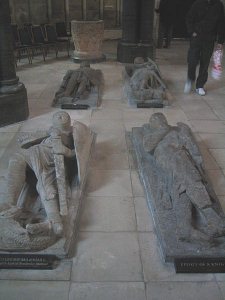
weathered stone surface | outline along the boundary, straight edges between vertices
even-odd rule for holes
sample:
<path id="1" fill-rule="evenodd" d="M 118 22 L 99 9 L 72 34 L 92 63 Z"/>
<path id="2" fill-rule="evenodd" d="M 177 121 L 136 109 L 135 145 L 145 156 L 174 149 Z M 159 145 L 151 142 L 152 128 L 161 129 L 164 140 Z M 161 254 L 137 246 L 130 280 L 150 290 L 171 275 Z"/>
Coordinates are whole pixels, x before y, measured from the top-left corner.
<path id="1" fill-rule="evenodd" d="M 151 282 L 147 284 L 147 300 L 156 299 L 166 299 L 170 300 L 177 299 L 187 300 L 192 299 L 203 299 L 208 300 L 215 299 L 222 300 L 223 298 L 219 288 L 215 282 L 209 282 L 205 283 L 197 282 L 173 282 L 167 283 Z"/>
<path id="2" fill-rule="evenodd" d="M 50 282 L 48 281 L 34 281 L 26 282 L 22 280 L 17 280 L 13 282 L 10 280 L 5 280 L 0 282 L 0 287 L 1 291 L 0 300 L 6 299 L 15 300 L 19 298 L 25 300 L 37 299 L 48 300 L 52 299 L 59 300 L 68 300 L 69 294 L 70 283 L 65 281 Z"/>
<path id="3" fill-rule="evenodd" d="M 133 128 L 132 133 L 133 144 L 137 158 L 140 178 L 144 186 L 148 203 L 152 213 L 161 249 L 163 256 L 166 261 L 172 261 L 177 257 L 223 257 L 225 253 L 224 249 L 225 237 L 225 217 L 217 197 L 204 170 L 202 158 L 198 147 L 189 127 L 182 123 L 178 123 L 176 127 L 169 126 L 165 117 L 160 113 L 156 113 L 151 116 L 149 123 L 144 125 L 140 128 Z"/>
<path id="4" fill-rule="evenodd" d="M 81 222 L 80 231 L 93 232 L 104 232 L 135 231 L 136 227 L 135 220 L 135 215 L 133 203 L 133 199 L 130 197 L 101 197 L 89 197 L 85 199 L 83 213 L 81 218 Z"/>
<path id="5" fill-rule="evenodd" d="M 71 280 L 77 282 L 117 282 L 121 281 L 126 282 L 130 281 L 134 282 L 142 281 L 142 268 L 139 253 L 139 247 L 137 235 L 133 232 L 126 232 L 104 233 L 100 232 L 84 233 L 80 233 L 76 256 L 73 260 L 73 266 Z"/>
<path id="6" fill-rule="evenodd" d="M 124 91 L 128 100 L 130 105 L 135 105 L 146 104 L 152 107 L 162 107 L 164 103 L 166 103 L 165 99 L 166 97 L 166 87 L 162 79 L 158 68 L 155 62 L 149 59 L 146 63 L 142 57 L 138 57 L 134 60 L 134 64 L 129 64 L 125 65 L 125 69 L 123 73 L 124 81 Z"/>
<path id="7" fill-rule="evenodd" d="M 162 260 L 161 253 L 157 239 L 157 238 L 154 232 L 146 232 L 144 233 L 139 233 L 139 239 L 141 254 L 143 268 L 144 278 L 144 282 L 172 282 L 170 281 L 176 282 L 180 282 L 185 281 L 194 282 L 201 281 L 199 282 L 210 281 L 214 281 L 214 274 L 178 274 L 175 272 L 174 263 L 167 263 L 165 264 Z"/>
<path id="8" fill-rule="evenodd" d="M 73 59 L 76 62 L 82 61 L 86 60 L 95 62 L 104 60 L 106 58 L 102 52 L 102 42 L 104 34 L 104 23 L 102 20 L 94 21 L 80 21 L 72 20 L 71 23 L 72 36 L 73 38 L 75 49 Z"/>
<path id="9" fill-rule="evenodd" d="M 97 300 L 136 300 L 146 300 L 145 293 L 145 287 L 144 283 L 140 282 L 124 282 L 119 283 L 115 282 L 110 283 L 72 283 L 71 287 L 69 300 L 75 300 L 73 299 L 80 300 L 88 299 Z"/>
<path id="10" fill-rule="evenodd" d="M 64 77 L 60 87 L 58 91 L 56 92 L 54 101 L 53 102 L 53 106 L 59 106 L 62 104 L 84 104 L 93 107 L 97 107 L 100 103 L 103 84 L 103 75 L 101 70 L 92 69 L 89 64 L 85 62 L 81 64 L 80 68 L 73 70 L 68 70 Z"/>
<path id="11" fill-rule="evenodd" d="M 70 117 L 67 113 L 59 111 L 53 115 L 53 126 L 47 131 L 32 132 L 26 133 L 20 132 L 18 139 L 21 148 L 10 158 L 7 177 L 2 179 L 5 192 L 5 197 L 1 197 L 0 210 L 0 222 L 1 226 L 0 241 L 0 251 L 7 252 L 14 252 L 21 251 L 25 252 L 36 251 L 47 254 L 55 254 L 61 257 L 70 256 L 73 243 L 75 238 L 78 219 L 78 215 L 82 197 L 90 154 L 95 138 L 95 134 L 90 131 L 85 125 L 75 121 L 72 127 Z"/>

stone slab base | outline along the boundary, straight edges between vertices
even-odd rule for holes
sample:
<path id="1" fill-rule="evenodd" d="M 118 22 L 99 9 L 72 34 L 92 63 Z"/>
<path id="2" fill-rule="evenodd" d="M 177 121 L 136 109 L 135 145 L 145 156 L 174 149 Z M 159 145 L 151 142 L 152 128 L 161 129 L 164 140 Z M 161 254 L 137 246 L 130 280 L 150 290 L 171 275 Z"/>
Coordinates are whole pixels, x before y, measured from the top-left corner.
<path id="1" fill-rule="evenodd" d="M 20 84 L 21 85 L 19 89 L 14 92 L 5 94 L 0 94 L 0 126 L 4 126 L 8 125 L 28 119 L 29 113 L 27 98 L 27 93 L 25 88 L 24 85 Z"/>
<path id="2" fill-rule="evenodd" d="M 87 99 L 81 99 L 74 102 L 72 97 L 64 97 L 56 99 L 56 97 L 54 100 L 52 106 L 57 107 L 61 107 L 62 104 L 74 104 L 83 105 L 87 105 L 91 108 L 96 108 L 99 106 L 100 106 L 101 101 L 100 100 L 100 95 L 99 90 L 96 91 L 91 93 Z"/>
<path id="3" fill-rule="evenodd" d="M 130 79 L 127 75 L 125 71 L 124 72 L 123 76 L 124 78 L 124 94 L 128 100 L 129 105 L 130 107 L 139 108 L 162 108 L 166 105 L 168 105 L 168 101 L 165 99 L 151 99 L 141 102 L 139 98 L 138 100 L 135 96 L 131 88 L 130 83 Z"/>
<path id="4" fill-rule="evenodd" d="M 137 162 L 137 170 L 139 173 L 139 177 L 145 191 L 147 203 L 150 211 L 152 215 L 159 244 L 162 258 L 166 262 L 174 262 L 174 260 L 181 258 L 216 258 L 225 256 L 224 241 L 224 236 L 217 240 L 220 242 L 213 244 L 205 243 L 198 240 L 190 242 L 179 240 L 177 238 L 177 234 L 176 207 L 170 208 L 165 207 L 165 202 L 163 198 L 159 199 L 157 193 L 162 191 L 164 187 L 163 179 L 160 177 L 162 173 L 152 157 L 143 149 L 143 127 L 134 127 L 131 133 L 127 133 L 127 137 L 133 146 L 134 154 L 134 158 Z"/>
<path id="5" fill-rule="evenodd" d="M 106 60 L 106 57 L 103 53 L 101 57 L 94 58 L 96 57 L 82 57 L 84 58 L 77 56 L 74 55 L 71 57 L 74 63 L 80 63 L 84 61 L 88 61 L 91 64 L 102 62 Z"/>
<path id="6" fill-rule="evenodd" d="M 155 55 L 154 46 L 151 44 L 138 44 L 124 43 L 120 41 L 118 44 L 117 51 L 117 60 L 122 63 L 133 63 L 135 58 L 138 57 L 142 57 L 146 58 L 148 57 L 152 59 L 154 59 Z"/>
<path id="7" fill-rule="evenodd" d="M 64 236 L 57 241 L 49 244 L 49 246 L 44 249 L 44 247 L 39 247 L 38 243 L 36 249 L 29 249 L 29 244 L 25 241 L 26 245 L 24 244 L 26 248 L 23 249 L 19 246 L 22 245 L 22 237 L 19 239 L 20 243 L 17 250 L 15 245 L 18 237 L 16 229 L 5 226 L 6 222 L 10 224 L 10 219 L 6 218 L 0 218 L 0 225 L 1 229 L 0 238 L 0 254 L 36 254 L 41 256 L 44 255 L 54 255 L 61 259 L 70 258 L 75 255 L 75 245 L 77 238 L 80 215 L 82 207 L 82 201 L 85 189 L 86 182 L 91 154 L 93 150 L 96 138 L 96 134 L 88 130 L 88 127 L 85 131 L 82 123 L 81 131 L 83 129 L 82 134 L 74 134 L 74 142 L 78 147 L 81 143 L 80 140 L 82 137 L 82 144 L 77 151 L 76 155 L 79 166 L 80 173 L 79 182 L 75 177 L 71 187 L 71 198 L 69 204 L 69 211 L 67 216 L 62 217 L 65 230 L 64 231 Z M 7 174 L 8 162 L 12 156 L 12 154 L 18 151 L 17 141 L 19 137 L 25 134 L 33 134 L 37 131 L 33 128 L 25 130 L 21 128 L 8 145 L 0 161 L 0 170 L 1 174 Z M 0 181 L 0 187 L 1 191 L 0 196 L 0 206 L 4 204 L 5 200 L 6 182 L 5 176 L 1 176 Z M 52 117 L 51 113 L 44 116 L 40 121 L 40 117 L 29 120 L 37 123 L 34 125 L 41 131 L 43 127 L 39 127 L 39 122 L 45 122 Z M 8 248 L 5 246 L 7 242 L 7 237 L 3 231 L 4 225 L 9 234 L 11 241 Z M 40 237 L 40 243 L 43 241 Z"/>

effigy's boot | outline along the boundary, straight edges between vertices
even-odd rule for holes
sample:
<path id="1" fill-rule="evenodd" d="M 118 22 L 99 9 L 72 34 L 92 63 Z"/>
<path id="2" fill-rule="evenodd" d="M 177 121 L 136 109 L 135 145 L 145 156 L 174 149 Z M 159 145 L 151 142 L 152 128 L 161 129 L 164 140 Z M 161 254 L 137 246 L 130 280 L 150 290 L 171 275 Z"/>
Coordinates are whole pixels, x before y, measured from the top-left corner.
<path id="1" fill-rule="evenodd" d="M 56 234 L 58 236 L 62 236 L 63 234 L 63 226 L 61 218 L 59 211 L 58 200 L 59 199 L 55 197 L 52 199 L 44 201 L 44 208 L 45 208 L 48 220 L 51 224 L 51 227 L 55 235 Z"/>
<path id="2" fill-rule="evenodd" d="M 27 165 L 25 160 L 24 160 L 23 156 L 18 153 L 11 158 L 9 162 L 8 173 L 6 178 L 7 180 L 7 185 L 6 202 L 11 206 L 16 206 L 20 194 L 25 183 L 26 177 L 26 169 Z"/>

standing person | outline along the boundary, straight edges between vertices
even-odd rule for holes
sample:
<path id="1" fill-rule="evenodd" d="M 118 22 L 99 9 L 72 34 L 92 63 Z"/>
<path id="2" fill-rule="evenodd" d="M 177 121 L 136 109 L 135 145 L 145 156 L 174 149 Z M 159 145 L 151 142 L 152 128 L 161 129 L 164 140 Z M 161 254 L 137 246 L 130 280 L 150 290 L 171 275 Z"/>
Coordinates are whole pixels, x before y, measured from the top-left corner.
<path id="1" fill-rule="evenodd" d="M 217 42 L 217 48 L 222 50 L 222 45 L 225 39 L 225 22 L 224 9 L 223 5 L 220 0 L 196 0 L 191 7 L 186 17 L 187 30 L 190 35 L 190 48 L 189 46 L 187 61 L 188 59 L 188 64 L 187 81 L 184 88 L 184 93 L 189 93 L 191 90 L 196 78 L 196 69 L 198 64 L 200 64 L 199 69 L 199 73 L 196 82 L 196 92 L 203 97 L 206 93 L 204 89 L 204 86 L 208 78 L 208 69 L 210 61 L 213 51 L 215 42 Z"/>
<path id="2" fill-rule="evenodd" d="M 177 4 L 177 0 L 160 0 L 159 8 L 155 11 L 160 14 L 160 29 L 162 37 L 163 38 L 165 38 L 165 42 L 163 48 L 169 48 L 171 43 L 173 32 L 174 21 L 176 16 Z"/>

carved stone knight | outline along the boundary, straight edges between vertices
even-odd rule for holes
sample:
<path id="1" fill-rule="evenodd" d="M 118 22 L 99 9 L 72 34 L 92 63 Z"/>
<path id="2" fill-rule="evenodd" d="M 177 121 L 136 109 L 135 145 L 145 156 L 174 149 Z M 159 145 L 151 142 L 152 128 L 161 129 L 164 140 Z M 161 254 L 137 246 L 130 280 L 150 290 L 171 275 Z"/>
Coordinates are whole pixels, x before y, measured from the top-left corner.
<path id="1" fill-rule="evenodd" d="M 62 111 L 58 111 L 53 115 L 52 122 L 52 126 L 48 131 L 24 132 L 20 132 L 18 136 L 18 140 L 20 147 L 16 153 L 10 158 L 7 176 L 2 179 L 5 187 L 5 198 L 0 199 L 0 251 L 18 252 L 25 251 L 44 251 L 44 253 L 55 254 L 61 257 L 71 255 L 75 240 L 78 214 L 80 207 L 87 174 L 87 169 L 91 151 L 95 141 L 95 134 L 85 125 L 75 120 L 71 127 L 71 120 L 69 114 Z"/>
<path id="2" fill-rule="evenodd" d="M 56 171 L 57 155 L 65 157 L 59 168 L 66 168 L 69 161 L 75 157 L 74 144 L 70 116 L 64 112 L 59 112 L 53 115 L 53 127 L 47 132 L 45 137 L 22 145 L 23 148 L 10 159 L 7 178 L 7 203 L 12 207 L 3 213 L 3 215 L 18 215 L 22 209 L 16 205 L 26 180 L 30 181 L 28 177 L 31 170 L 34 173 L 36 178 L 36 189 L 39 195 L 42 204 L 47 214 L 47 220 L 41 223 L 33 224 L 27 224 L 26 227 L 27 231 L 32 234 L 45 231 L 50 232 L 51 229 L 57 236 L 61 236 L 63 232 L 63 228 L 61 219 L 59 203 L 59 188 L 57 185 Z M 66 190 L 67 186 L 66 187 L 67 174 L 65 173 L 66 178 L 62 188 Z"/>
<path id="3" fill-rule="evenodd" d="M 103 79 L 102 73 L 100 70 L 96 70 L 90 67 L 90 63 L 85 61 L 81 63 L 80 68 L 73 70 L 68 70 L 64 77 L 60 87 L 58 91 L 56 92 L 54 102 L 53 100 L 53 105 L 56 105 L 70 103 L 78 103 L 80 104 L 85 103 L 84 100 L 88 100 L 90 95 L 93 94 L 94 97 L 99 97 L 99 89 Z"/>
<path id="4" fill-rule="evenodd" d="M 165 197 L 164 205 L 169 209 L 173 207 L 176 215 L 177 223 L 177 234 L 179 239 L 188 241 L 192 239 L 201 240 L 208 240 L 212 238 L 225 235 L 225 218 L 223 212 L 217 210 L 215 196 L 206 179 L 202 164 L 202 157 L 197 146 L 190 129 L 185 123 L 178 123 L 176 127 L 169 126 L 165 117 L 162 113 L 156 113 L 152 115 L 148 124 L 144 125 L 143 144 L 144 150 L 154 157 L 156 164 L 160 169 L 163 175 L 167 180 L 167 186 L 166 191 L 162 192 L 162 198 Z M 198 225 L 194 223 L 197 222 L 193 214 L 193 207 L 204 225 L 198 231 Z M 159 186 L 159 189 L 163 188 Z"/>
<path id="5" fill-rule="evenodd" d="M 138 57 L 134 59 L 134 64 L 127 64 L 125 67 L 125 80 L 127 76 L 129 79 L 129 87 L 131 90 L 134 98 L 137 103 L 142 102 L 147 102 L 153 100 L 161 100 L 165 99 L 165 91 L 166 87 L 161 78 L 161 76 L 157 66 L 154 62 L 149 59 L 146 63 L 143 59 L 144 58 Z"/>

